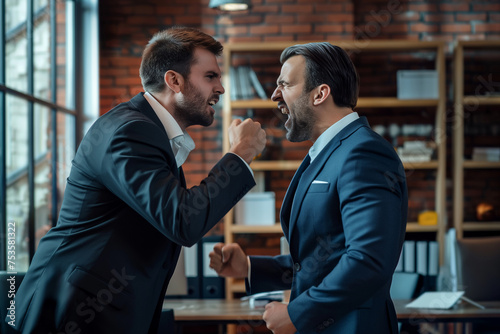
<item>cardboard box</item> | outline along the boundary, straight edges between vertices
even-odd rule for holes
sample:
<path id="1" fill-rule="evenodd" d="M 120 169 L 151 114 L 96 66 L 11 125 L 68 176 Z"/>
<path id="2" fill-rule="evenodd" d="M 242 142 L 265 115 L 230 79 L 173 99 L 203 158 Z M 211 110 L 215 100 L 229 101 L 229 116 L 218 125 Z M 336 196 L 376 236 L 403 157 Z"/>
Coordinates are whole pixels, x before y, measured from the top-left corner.
<path id="1" fill-rule="evenodd" d="M 256 192 L 254 193 L 248 193 L 235 205 L 235 223 L 239 225 L 273 225 L 276 223 L 275 204 L 275 192 Z"/>
<path id="2" fill-rule="evenodd" d="M 397 95 L 398 99 L 437 99 L 439 95 L 438 74 L 436 70 L 399 70 L 397 73 Z"/>

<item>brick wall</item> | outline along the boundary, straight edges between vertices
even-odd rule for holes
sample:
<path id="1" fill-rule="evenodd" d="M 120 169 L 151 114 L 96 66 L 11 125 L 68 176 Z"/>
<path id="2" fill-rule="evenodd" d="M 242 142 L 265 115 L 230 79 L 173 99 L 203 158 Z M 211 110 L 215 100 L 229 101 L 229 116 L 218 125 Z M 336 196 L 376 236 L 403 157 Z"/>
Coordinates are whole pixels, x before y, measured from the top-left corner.
<path id="1" fill-rule="evenodd" d="M 355 0 L 346 1 L 328 0 L 317 1 L 295 0 L 253 0 L 250 12 L 227 14 L 208 8 L 208 0 L 143 0 L 139 2 L 131 0 L 100 0 L 101 53 L 100 58 L 100 105 L 102 114 L 118 103 L 127 100 L 142 90 L 138 74 L 142 48 L 156 31 L 175 25 L 193 26 L 213 35 L 221 42 L 335 40 L 405 39 L 420 40 L 443 40 L 449 43 L 447 66 L 449 72 L 453 40 L 472 39 L 500 38 L 500 4 L 492 1 L 443 1 Z M 210 128 L 193 127 L 188 130 L 197 143 L 197 149 L 190 156 L 184 168 L 189 186 L 198 184 L 217 160 L 222 156 L 221 120 L 219 115 Z M 381 65 L 387 55 L 378 55 L 383 58 L 369 57 L 354 59 L 363 79 L 361 92 L 365 95 L 386 96 L 395 94 L 393 80 L 381 80 L 385 70 Z M 428 184 L 428 179 L 434 177 L 423 172 L 414 173 L 410 182 L 415 187 L 411 204 L 411 219 L 415 221 L 417 213 L 425 208 L 433 210 L 433 202 L 428 200 L 433 194 L 434 188 Z M 291 173 L 274 173 L 273 182 L 279 183 L 278 200 L 284 193 L 285 184 L 290 181 Z M 398 117 L 387 119 L 372 112 L 368 117 L 376 123 L 389 123 Z M 307 146 L 303 146 L 291 154 L 300 156 L 306 154 Z M 270 81 L 267 91 L 272 91 L 274 81 Z M 452 110 L 452 103 L 450 99 L 447 109 Z M 393 58 L 390 63 L 397 61 L 404 62 Z M 448 156 L 452 149 L 449 144 Z M 451 179 L 451 169 L 448 174 Z M 448 166 L 452 165 L 449 159 Z"/>

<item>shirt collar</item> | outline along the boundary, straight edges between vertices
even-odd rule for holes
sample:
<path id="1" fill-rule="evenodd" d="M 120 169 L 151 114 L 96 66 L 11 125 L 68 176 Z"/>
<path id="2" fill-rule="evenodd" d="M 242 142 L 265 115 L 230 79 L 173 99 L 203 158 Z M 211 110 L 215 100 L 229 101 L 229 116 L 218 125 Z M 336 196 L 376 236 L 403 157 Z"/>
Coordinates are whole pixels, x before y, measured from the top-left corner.
<path id="1" fill-rule="evenodd" d="M 332 125 L 320 135 L 311 148 L 310 147 L 309 154 L 311 159 L 311 163 L 334 137 L 345 127 L 352 122 L 359 118 L 358 112 L 352 112 L 341 119 Z"/>
<path id="2" fill-rule="evenodd" d="M 195 143 L 188 133 L 182 130 L 172 115 L 148 92 L 143 95 L 154 111 L 164 127 L 169 139 L 176 161 L 178 167 L 180 167 L 186 160 L 189 154 L 195 147 Z"/>

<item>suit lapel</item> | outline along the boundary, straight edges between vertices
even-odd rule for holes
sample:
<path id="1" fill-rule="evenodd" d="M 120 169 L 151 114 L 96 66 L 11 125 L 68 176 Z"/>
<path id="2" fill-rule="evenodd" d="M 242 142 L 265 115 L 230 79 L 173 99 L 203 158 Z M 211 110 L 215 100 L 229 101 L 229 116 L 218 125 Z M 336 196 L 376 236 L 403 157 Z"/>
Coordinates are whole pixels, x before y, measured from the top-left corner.
<path id="1" fill-rule="evenodd" d="M 294 175 L 290 184 L 286 192 L 283 202 L 280 213 L 280 219 L 285 236 L 288 237 L 289 224 L 291 207 L 296 189 L 302 174 L 309 165 L 310 158 L 308 154 L 304 159 Z"/>
<path id="2" fill-rule="evenodd" d="M 289 240 L 292 241 L 292 233 L 298 218 L 304 198 L 311 184 L 314 180 L 335 150 L 341 145 L 342 140 L 349 136 L 360 127 L 365 125 L 369 126 L 365 117 L 362 117 L 357 120 L 352 122 L 339 132 L 327 145 L 319 154 L 306 170 L 301 175 L 295 174 L 290 187 L 294 192 L 288 191 L 286 192 L 283 207 L 288 210 L 289 214 L 287 221 L 287 229 Z M 300 167 L 304 164 L 303 162 Z M 319 210 L 320 208 L 315 208 Z"/>
<path id="3" fill-rule="evenodd" d="M 166 148 L 173 158 L 174 166 L 176 167 L 175 161 L 175 157 L 171 147 L 167 132 L 166 132 L 165 128 L 149 103 L 144 96 L 143 91 L 132 98 L 129 102 L 133 105 L 135 109 L 142 113 L 150 119 L 159 127 L 162 129 L 166 136 Z M 179 178 L 183 187 L 186 187 L 185 177 L 181 168 L 172 168 L 172 172 L 175 176 Z"/>

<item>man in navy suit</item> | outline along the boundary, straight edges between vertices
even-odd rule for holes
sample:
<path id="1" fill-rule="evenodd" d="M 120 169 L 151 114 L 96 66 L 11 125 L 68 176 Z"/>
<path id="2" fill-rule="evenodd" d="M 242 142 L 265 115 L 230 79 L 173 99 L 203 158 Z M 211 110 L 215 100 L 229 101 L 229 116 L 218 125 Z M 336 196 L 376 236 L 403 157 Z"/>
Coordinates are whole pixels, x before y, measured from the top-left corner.
<path id="1" fill-rule="evenodd" d="M 258 123 L 249 120 L 233 122 L 229 130 L 231 148 L 213 168 L 200 185 L 187 189 L 181 166 L 195 145 L 185 129 L 193 125 L 209 126 L 215 117 L 213 106 L 224 92 L 216 56 L 221 55 L 222 45 L 212 37 L 191 28 L 172 28 L 155 35 L 144 50 L 140 73 L 145 92 L 114 108 L 96 121 L 80 144 L 72 165 L 58 222 L 41 241 L 28 271 L 17 293 L 15 301 L 16 309 L 15 329 L 23 333 L 91 333 L 156 333 L 166 289 L 175 268 L 181 247 L 194 245 L 214 226 L 255 183 L 248 163 L 265 148 L 265 133 Z"/>
<path id="2" fill-rule="evenodd" d="M 281 56 L 282 69 L 272 99 L 278 103 L 278 107 L 288 118 L 285 124 L 288 139 L 293 142 L 310 140 L 314 143 L 294 176 L 283 201 L 280 216 L 283 232 L 289 243 L 291 254 L 273 257 L 259 256 L 247 257 L 238 244 L 217 244 L 211 254 L 211 266 L 222 276 L 246 278 L 247 292 L 251 294 L 271 290 L 292 289 L 289 304 L 274 302 L 268 304 L 263 315 L 267 327 L 277 334 L 292 333 L 337 333 L 342 334 L 397 333 L 396 313 L 389 293 L 392 276 L 398 261 L 405 234 L 407 214 L 407 192 L 404 168 L 394 149 L 387 141 L 371 130 L 366 119 L 355 112 L 358 93 L 358 75 L 349 57 L 344 50 L 328 43 L 313 43 L 292 46 L 284 50 Z"/>

